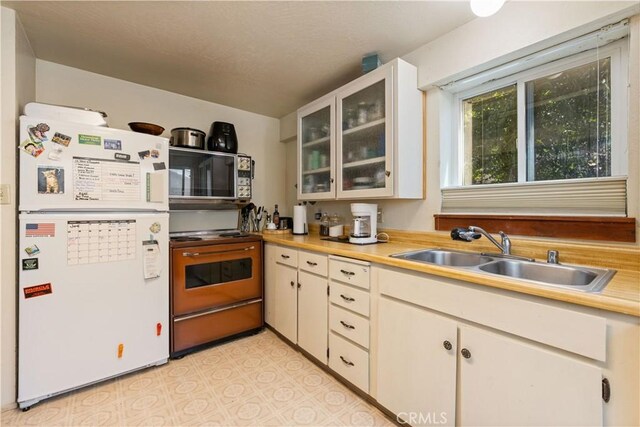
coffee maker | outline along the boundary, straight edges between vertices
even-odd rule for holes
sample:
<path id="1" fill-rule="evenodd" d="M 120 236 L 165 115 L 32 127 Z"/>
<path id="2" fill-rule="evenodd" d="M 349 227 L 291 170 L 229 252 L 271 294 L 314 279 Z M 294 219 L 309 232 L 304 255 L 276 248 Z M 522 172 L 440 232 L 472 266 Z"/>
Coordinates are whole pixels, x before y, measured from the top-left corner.
<path id="1" fill-rule="evenodd" d="M 366 244 L 377 243 L 377 204 L 353 203 L 351 205 L 351 211 L 353 218 L 349 242 L 355 244 Z"/>

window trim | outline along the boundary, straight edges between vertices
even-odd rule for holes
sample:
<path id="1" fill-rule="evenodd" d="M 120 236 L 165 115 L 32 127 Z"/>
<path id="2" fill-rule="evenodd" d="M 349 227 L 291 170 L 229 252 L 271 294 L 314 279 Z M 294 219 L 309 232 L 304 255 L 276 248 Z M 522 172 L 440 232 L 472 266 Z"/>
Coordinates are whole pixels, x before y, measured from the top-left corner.
<path id="1" fill-rule="evenodd" d="M 443 188 L 462 187 L 475 187 L 471 184 L 464 185 L 464 133 L 463 100 L 514 84 L 517 90 L 517 140 L 516 145 L 518 162 L 517 185 L 529 182 L 545 182 L 543 181 L 527 181 L 526 156 L 526 116 L 525 83 L 529 81 L 592 62 L 610 56 L 612 82 L 611 89 L 611 115 L 612 119 L 611 130 L 611 177 L 626 176 L 628 172 L 628 147 L 627 143 L 628 113 L 628 80 L 629 40 L 628 36 L 602 47 L 579 53 L 545 64 L 463 90 L 452 95 L 452 103 L 451 128 L 453 145 L 448 153 L 448 163 L 452 166 L 443 177 Z M 595 180 L 600 178 L 587 178 Z M 512 185 L 516 183 L 504 183 Z"/>

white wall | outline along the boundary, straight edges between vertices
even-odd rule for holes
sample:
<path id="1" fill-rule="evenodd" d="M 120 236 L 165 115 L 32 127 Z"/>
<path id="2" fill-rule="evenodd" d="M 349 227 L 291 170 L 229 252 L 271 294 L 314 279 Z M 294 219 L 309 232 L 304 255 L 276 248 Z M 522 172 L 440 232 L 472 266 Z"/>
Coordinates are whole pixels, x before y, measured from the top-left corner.
<path id="1" fill-rule="evenodd" d="M 213 121 L 233 122 L 239 139 L 239 151 L 251 155 L 256 163 L 256 174 L 253 201 L 256 205 L 263 205 L 272 210 L 275 203 L 284 204 L 285 200 L 284 184 L 285 180 L 285 146 L 279 142 L 279 121 L 276 119 L 125 81 L 37 59 L 36 64 L 37 100 L 40 102 L 87 107 L 107 112 L 109 127 L 128 129 L 127 122 L 142 121 L 159 124 L 165 128 L 164 136 L 169 137 L 171 129 L 177 127 L 190 127 L 202 130 L 208 134 Z M 171 215 L 171 229 L 176 230 L 189 230 L 206 228 L 235 228 L 237 219 L 236 212 L 211 212 L 181 213 Z M 287 215 L 287 210 L 280 210 L 283 215 Z"/>
<path id="2" fill-rule="evenodd" d="M 16 187 L 17 121 L 18 114 L 26 103 L 35 99 L 35 58 L 21 23 L 13 10 L 1 7 L 0 12 L 1 31 L 0 76 L 0 182 L 11 186 L 10 197 L 10 204 L 0 206 L 0 309 L 1 313 L 0 390 L 0 406 L 4 409 L 15 407 L 16 393 L 16 261 L 15 229 L 17 202 Z"/>
<path id="3" fill-rule="evenodd" d="M 434 87 L 432 83 L 442 83 L 489 68 L 597 29 L 606 24 L 612 23 L 639 11 L 639 2 L 618 2 L 614 1 L 572 2 L 563 1 L 549 2 L 512 1 L 506 3 L 499 13 L 489 18 L 478 18 L 407 54 L 402 58 L 418 67 L 419 87 L 427 91 L 426 126 L 427 148 L 426 152 L 427 200 L 411 201 L 377 201 L 383 210 L 384 227 L 406 230 L 434 231 L 434 214 L 440 211 L 441 202 L 440 183 L 440 146 L 451 142 L 447 113 L 448 103 L 445 93 Z M 640 128 L 639 124 L 640 108 L 640 61 L 639 57 L 640 29 L 640 16 L 635 16 L 631 22 L 629 132 L 628 139 L 629 147 L 628 212 L 630 217 L 640 218 Z M 350 219 L 348 202 L 319 202 L 309 210 L 310 220 L 318 209 L 340 213 Z M 637 235 L 640 236 L 640 220 L 637 224 Z M 295 163 L 287 163 L 288 168 L 295 167 Z M 290 121 L 290 115 L 281 119 Z"/>

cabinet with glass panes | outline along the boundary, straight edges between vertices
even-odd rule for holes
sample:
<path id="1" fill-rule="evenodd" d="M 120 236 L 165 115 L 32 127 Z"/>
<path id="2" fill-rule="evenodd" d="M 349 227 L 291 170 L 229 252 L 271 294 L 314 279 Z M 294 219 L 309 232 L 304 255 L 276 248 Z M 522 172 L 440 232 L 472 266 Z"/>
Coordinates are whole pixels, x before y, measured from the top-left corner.
<path id="1" fill-rule="evenodd" d="M 298 112 L 298 198 L 302 200 L 383 198 L 421 198 L 423 194 L 422 93 L 417 88 L 417 69 L 400 59 L 396 59 L 302 108 Z"/>

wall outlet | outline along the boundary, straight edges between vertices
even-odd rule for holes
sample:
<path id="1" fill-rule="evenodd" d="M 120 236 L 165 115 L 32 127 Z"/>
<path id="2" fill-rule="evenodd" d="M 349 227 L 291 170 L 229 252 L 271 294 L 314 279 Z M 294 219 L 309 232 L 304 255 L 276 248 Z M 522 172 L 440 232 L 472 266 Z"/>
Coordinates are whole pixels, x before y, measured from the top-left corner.
<path id="1" fill-rule="evenodd" d="M 377 223 L 383 223 L 383 212 L 382 208 L 378 208 L 377 215 Z"/>
<path id="2" fill-rule="evenodd" d="M 0 184 L 0 204 L 9 204 L 11 203 L 10 192 L 10 185 L 8 184 Z"/>

